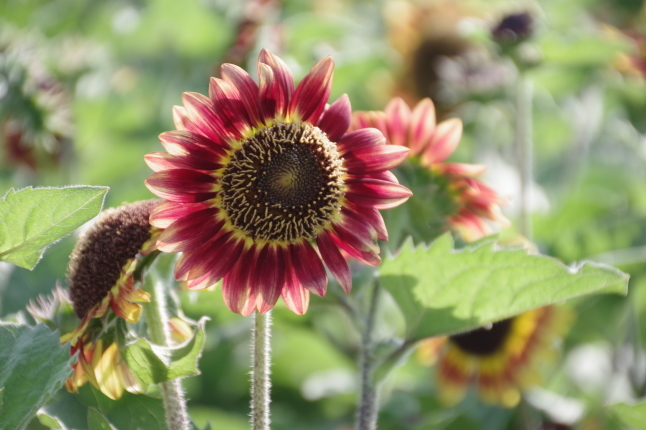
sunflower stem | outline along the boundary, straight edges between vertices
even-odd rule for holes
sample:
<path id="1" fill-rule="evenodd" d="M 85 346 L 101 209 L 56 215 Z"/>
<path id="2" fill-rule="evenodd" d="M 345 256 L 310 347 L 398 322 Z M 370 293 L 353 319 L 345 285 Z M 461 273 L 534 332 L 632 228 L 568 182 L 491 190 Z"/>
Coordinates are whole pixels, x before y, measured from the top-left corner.
<path id="1" fill-rule="evenodd" d="M 531 190 L 533 171 L 532 117 L 533 83 L 521 73 L 518 80 L 516 98 L 516 136 L 519 171 L 520 182 L 519 199 L 519 231 L 522 235 L 531 240 L 532 234 L 531 211 Z"/>
<path id="2" fill-rule="evenodd" d="M 149 280 L 146 290 L 150 295 L 150 302 L 143 304 L 144 311 L 151 341 L 155 344 L 162 346 L 169 346 L 170 337 L 165 289 L 163 283 L 156 279 L 156 276 L 149 276 Z M 186 403 L 179 378 L 160 383 L 160 388 L 164 407 L 166 415 L 166 422 L 169 430 L 189 430 L 189 419 L 186 407 Z"/>
<path id="3" fill-rule="evenodd" d="M 371 298 L 361 345 L 359 361 L 360 373 L 360 395 L 355 426 L 357 430 L 375 430 L 377 425 L 378 405 L 378 388 L 374 378 L 374 362 L 372 336 L 376 311 L 380 290 L 380 285 L 376 282 Z"/>
<path id="4" fill-rule="evenodd" d="M 270 341 L 271 321 L 271 312 L 269 311 L 264 314 L 254 312 L 254 324 L 252 332 L 251 347 L 251 358 L 252 362 L 251 381 L 251 426 L 252 430 L 269 430 L 270 420 L 270 373 L 271 351 Z"/>

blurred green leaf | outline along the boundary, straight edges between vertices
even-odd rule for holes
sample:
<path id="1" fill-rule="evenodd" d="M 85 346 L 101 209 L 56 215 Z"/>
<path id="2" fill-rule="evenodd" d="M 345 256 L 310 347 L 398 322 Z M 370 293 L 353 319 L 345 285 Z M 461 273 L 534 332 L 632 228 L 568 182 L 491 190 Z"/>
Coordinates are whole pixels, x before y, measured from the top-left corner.
<path id="1" fill-rule="evenodd" d="M 640 430 L 646 430 L 646 402 L 631 405 L 624 403 L 620 403 L 608 406 L 608 409 L 614 413 L 621 421 L 633 428 Z"/>
<path id="2" fill-rule="evenodd" d="M 90 430 L 116 430 L 100 412 L 93 408 L 89 408 L 88 413 L 88 422 Z"/>
<path id="3" fill-rule="evenodd" d="M 553 33 L 546 36 L 539 41 L 538 45 L 542 52 L 546 63 L 555 63 L 567 66 L 587 66 L 591 67 L 610 64 L 617 53 L 630 50 L 630 45 L 626 40 L 617 38 L 613 39 L 594 36 L 589 36 L 577 38 L 567 38 Z"/>
<path id="4" fill-rule="evenodd" d="M 414 339 L 449 334 L 476 328 L 539 307 L 560 302 L 587 294 L 613 293 L 626 294 L 629 275 L 609 266 L 588 262 L 569 267 L 550 257 L 538 255 L 528 255 L 525 249 L 495 249 L 495 241 L 491 237 L 455 252 L 451 235 L 446 233 L 428 247 L 415 248 L 411 240 L 407 241 L 396 258 L 386 259 L 380 268 L 380 280 L 401 308 L 407 323 L 407 338 Z"/>
<path id="5" fill-rule="evenodd" d="M 37 263 L 47 247 L 97 215 L 101 210 L 104 198 L 109 188 L 84 186 L 82 187 L 50 188 L 34 188 L 28 187 L 18 191 L 10 190 L 0 202 L 0 259 L 31 270 Z"/>
<path id="6" fill-rule="evenodd" d="M 3 389 L 3 407 L 0 413 L 0 429 L 21 429 L 28 424 L 41 406 L 46 402 L 62 387 L 64 382 L 71 374 L 70 365 L 75 361 L 74 357 L 70 357 L 68 348 L 60 344 L 58 332 L 51 332 L 44 324 L 33 327 L 8 323 L 0 323 L 0 385 Z"/>
<path id="7" fill-rule="evenodd" d="M 123 351 L 123 357 L 129 368 L 141 383 L 145 385 L 162 382 L 178 378 L 199 375 L 198 360 L 202 353 L 205 337 L 205 324 L 208 319 L 204 317 L 198 323 L 194 336 L 187 342 L 176 347 L 163 347 L 151 344 L 148 340 L 142 338 L 131 344 L 127 345 Z"/>

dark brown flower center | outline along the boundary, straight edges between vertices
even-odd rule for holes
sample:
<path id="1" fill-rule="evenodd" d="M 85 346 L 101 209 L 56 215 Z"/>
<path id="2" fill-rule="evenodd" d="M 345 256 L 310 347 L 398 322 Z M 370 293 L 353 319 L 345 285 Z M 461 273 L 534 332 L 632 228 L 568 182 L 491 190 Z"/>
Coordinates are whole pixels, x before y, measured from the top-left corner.
<path id="1" fill-rule="evenodd" d="M 513 318 L 511 318 L 494 323 L 489 327 L 484 327 L 465 333 L 452 336 L 449 337 L 450 341 L 464 351 L 473 355 L 484 356 L 492 354 L 496 352 L 501 348 L 507 337 L 511 329 Z"/>
<path id="2" fill-rule="evenodd" d="M 222 177 L 222 205 L 233 225 L 255 240 L 292 242 L 300 238 L 311 240 L 327 225 L 334 215 L 339 212 L 343 196 L 342 163 L 335 146 L 320 129 L 308 123 L 298 122 L 289 124 L 279 123 L 263 129 L 242 143 L 242 147 L 234 153 Z"/>

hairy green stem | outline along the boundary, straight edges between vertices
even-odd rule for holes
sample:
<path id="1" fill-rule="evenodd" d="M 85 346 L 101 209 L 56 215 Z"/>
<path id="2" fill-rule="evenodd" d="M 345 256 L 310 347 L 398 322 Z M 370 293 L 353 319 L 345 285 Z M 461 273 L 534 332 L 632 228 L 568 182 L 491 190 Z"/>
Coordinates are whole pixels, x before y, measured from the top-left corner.
<path id="1" fill-rule="evenodd" d="M 531 240 L 532 235 L 531 212 L 531 189 L 533 174 L 533 155 L 532 132 L 532 113 L 533 83 L 521 73 L 517 84 L 516 103 L 516 139 L 518 159 L 520 183 L 519 202 L 519 231 L 522 235 Z"/>
<path id="2" fill-rule="evenodd" d="M 251 358 L 252 362 L 251 381 L 251 426 L 252 430 L 269 430 L 270 420 L 270 375 L 271 353 L 270 339 L 271 321 L 271 312 L 269 311 L 264 314 L 254 313 L 254 324 L 252 332 L 251 347 Z"/>
<path id="3" fill-rule="evenodd" d="M 372 334 L 377 306 L 380 290 L 380 286 L 376 282 L 373 292 L 370 303 L 361 345 L 359 361 L 360 373 L 360 397 L 357 411 L 355 428 L 358 430 L 372 430 L 376 429 L 378 412 L 378 388 L 375 382 L 373 373 L 374 373 Z"/>
<path id="4" fill-rule="evenodd" d="M 143 305 L 149 333 L 152 342 L 161 346 L 169 346 L 170 336 L 168 320 L 166 297 L 163 283 L 154 279 L 147 286 L 146 290 L 150 295 L 150 302 Z M 186 403 L 179 378 L 173 380 L 162 382 L 160 386 L 164 408 L 165 409 L 167 426 L 169 430 L 190 430 L 190 423 L 186 408 Z"/>

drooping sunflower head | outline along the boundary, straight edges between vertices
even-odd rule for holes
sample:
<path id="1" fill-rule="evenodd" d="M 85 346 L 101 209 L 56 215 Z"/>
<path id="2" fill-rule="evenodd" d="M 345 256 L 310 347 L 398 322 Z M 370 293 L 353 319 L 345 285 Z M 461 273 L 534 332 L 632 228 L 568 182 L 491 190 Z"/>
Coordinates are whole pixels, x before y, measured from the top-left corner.
<path id="1" fill-rule="evenodd" d="M 150 226 L 148 219 L 152 210 L 161 202 L 157 200 L 148 200 L 125 205 L 103 211 L 96 223 L 84 234 L 80 237 L 70 257 L 67 280 L 70 298 L 77 316 L 82 319 L 94 308 L 98 307 L 107 298 L 117 299 L 120 289 L 130 287 L 132 273 L 136 256 L 150 252 L 154 247 L 154 242 L 150 242 L 157 236 L 156 228 Z M 120 308 L 113 304 L 112 308 Z"/>
<path id="2" fill-rule="evenodd" d="M 145 160 L 155 172 L 146 182 L 150 190 L 167 201 L 155 210 L 150 219 L 152 224 L 165 229 L 156 245 L 165 252 L 183 252 L 176 266 L 176 278 L 187 282 L 190 289 L 206 288 L 224 278 L 223 289 L 225 301 L 231 310 L 247 315 L 256 309 L 262 313 L 272 308 L 281 294 L 289 308 L 302 315 L 308 307 L 309 291 L 319 295 L 325 294 L 327 282 L 324 263 L 347 292 L 351 286 L 350 272 L 339 249 L 369 264 L 379 264 L 377 239 L 386 240 L 387 234 L 379 210 L 398 205 L 410 196 L 410 191 L 400 185 L 389 171 L 406 157 L 407 149 L 386 145 L 383 135 L 373 128 L 347 134 L 351 119 L 350 99 L 344 95 L 331 105 L 326 104 L 331 90 L 333 62 L 330 57 L 320 60 L 296 88 L 291 74 L 283 61 L 264 49 L 258 60 L 258 85 L 243 69 L 226 63 L 221 68 L 222 79 L 211 78 L 208 97 L 194 93 L 184 93 L 184 106 L 173 108 L 177 131 L 163 133 L 159 138 L 167 151 L 148 154 Z"/>

